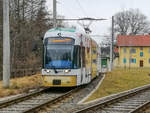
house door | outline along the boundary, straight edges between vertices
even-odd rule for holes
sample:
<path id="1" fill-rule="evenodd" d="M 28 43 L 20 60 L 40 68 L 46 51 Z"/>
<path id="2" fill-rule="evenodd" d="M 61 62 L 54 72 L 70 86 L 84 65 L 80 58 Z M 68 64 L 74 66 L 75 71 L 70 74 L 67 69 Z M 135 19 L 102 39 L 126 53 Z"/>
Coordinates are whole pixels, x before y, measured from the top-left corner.
<path id="1" fill-rule="evenodd" d="M 143 60 L 140 60 L 140 67 L 143 67 Z"/>

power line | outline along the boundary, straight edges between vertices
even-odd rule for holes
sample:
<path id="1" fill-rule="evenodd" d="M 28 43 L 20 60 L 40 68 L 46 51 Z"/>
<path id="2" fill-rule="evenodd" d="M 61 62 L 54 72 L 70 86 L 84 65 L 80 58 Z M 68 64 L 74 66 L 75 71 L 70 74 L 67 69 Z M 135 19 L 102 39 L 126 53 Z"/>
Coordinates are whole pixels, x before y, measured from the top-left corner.
<path id="1" fill-rule="evenodd" d="M 99 35 L 95 34 L 97 35 L 89 35 L 93 37 L 99 37 L 97 38 L 102 37 L 107 37 L 105 38 L 110 37 L 112 36 L 106 35 Z"/>
<path id="2" fill-rule="evenodd" d="M 77 19 L 74 18 L 70 19 L 56 19 L 59 21 L 71 21 L 84 20 L 92 20 L 97 21 L 106 20 L 108 19 L 100 18 L 81 18 Z"/>
<path id="3" fill-rule="evenodd" d="M 77 3 L 82 11 L 84 15 L 88 17 L 87 13 L 86 12 L 79 1 L 80 0 L 76 0 Z"/>
<path id="4" fill-rule="evenodd" d="M 103 18 L 98 19 L 94 18 L 88 18 L 90 17 L 87 18 L 86 16 L 85 18 L 73 19 L 75 18 L 69 19 L 57 19 L 57 21 L 77 21 L 79 25 L 83 27 L 86 33 L 88 33 L 88 34 L 92 32 L 89 27 L 92 23 L 93 21 L 97 21 L 108 20 Z M 89 23 L 85 25 L 86 24 L 81 23 L 81 21 L 89 21 Z"/>
<path id="5" fill-rule="evenodd" d="M 73 15 L 73 11 L 72 8 L 68 7 L 67 6 L 67 10 L 66 7 L 63 7 L 63 8 L 68 14 L 72 14 L 70 15 L 77 17 L 75 18 L 80 18 L 80 17 L 74 14 Z M 64 3 L 59 1 L 59 4 L 65 6 L 65 4 Z"/>

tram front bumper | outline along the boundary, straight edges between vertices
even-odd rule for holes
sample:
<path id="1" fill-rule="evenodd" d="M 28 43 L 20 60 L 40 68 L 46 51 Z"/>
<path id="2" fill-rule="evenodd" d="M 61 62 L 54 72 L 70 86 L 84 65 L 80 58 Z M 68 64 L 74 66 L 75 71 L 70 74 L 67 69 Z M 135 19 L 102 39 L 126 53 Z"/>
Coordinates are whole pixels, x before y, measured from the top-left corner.
<path id="1" fill-rule="evenodd" d="M 73 76 L 65 75 L 66 76 L 62 75 L 58 76 L 59 75 L 44 75 L 42 76 L 43 80 L 43 85 L 47 87 L 72 87 L 77 85 L 77 80 L 76 76 L 71 75 Z"/>

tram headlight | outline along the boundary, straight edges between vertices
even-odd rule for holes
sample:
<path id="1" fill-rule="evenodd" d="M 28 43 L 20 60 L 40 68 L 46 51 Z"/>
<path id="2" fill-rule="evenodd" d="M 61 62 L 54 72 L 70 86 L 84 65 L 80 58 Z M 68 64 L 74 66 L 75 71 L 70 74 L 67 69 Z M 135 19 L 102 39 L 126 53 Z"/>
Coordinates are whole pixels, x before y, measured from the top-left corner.
<path id="1" fill-rule="evenodd" d="M 67 69 L 63 71 L 66 73 L 70 72 L 70 70 L 67 70 Z"/>
<path id="2" fill-rule="evenodd" d="M 50 70 L 46 70 L 47 74 L 48 73 L 52 72 Z"/>

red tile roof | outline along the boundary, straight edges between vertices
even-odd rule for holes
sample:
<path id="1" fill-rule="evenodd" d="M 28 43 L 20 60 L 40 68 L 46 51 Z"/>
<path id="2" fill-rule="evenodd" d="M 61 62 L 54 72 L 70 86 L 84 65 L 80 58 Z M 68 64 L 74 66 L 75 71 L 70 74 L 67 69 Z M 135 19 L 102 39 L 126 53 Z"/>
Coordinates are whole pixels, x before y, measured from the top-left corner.
<path id="1" fill-rule="evenodd" d="M 117 45 L 120 46 L 150 46 L 150 35 L 140 35 L 130 36 L 118 35 L 117 40 Z"/>

